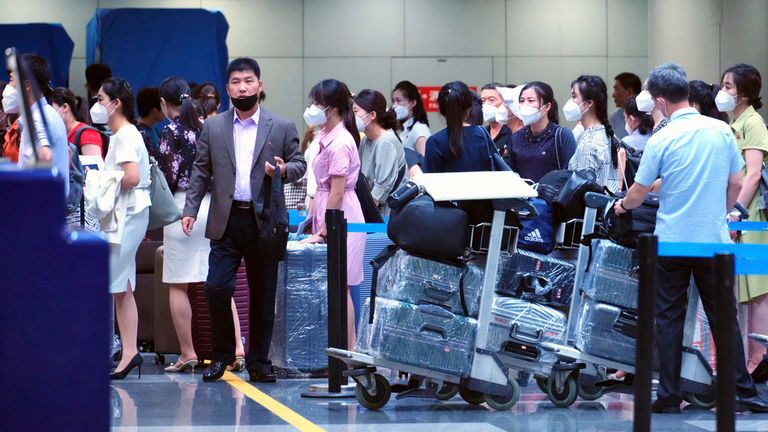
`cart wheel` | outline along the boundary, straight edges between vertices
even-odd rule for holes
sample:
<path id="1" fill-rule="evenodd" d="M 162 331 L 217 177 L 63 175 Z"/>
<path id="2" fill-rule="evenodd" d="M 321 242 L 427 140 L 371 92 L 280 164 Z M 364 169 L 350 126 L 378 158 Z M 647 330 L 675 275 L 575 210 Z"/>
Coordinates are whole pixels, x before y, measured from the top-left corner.
<path id="1" fill-rule="evenodd" d="M 161 365 L 161 366 L 165 364 L 165 358 L 163 354 L 156 354 L 155 357 L 155 362 L 157 365 Z"/>
<path id="2" fill-rule="evenodd" d="M 474 391 L 467 388 L 463 386 L 459 386 L 459 394 L 462 399 L 467 403 L 474 406 L 482 404 L 485 401 L 483 393 Z"/>
<path id="3" fill-rule="evenodd" d="M 516 379 L 508 379 L 507 392 L 506 396 L 499 396 L 487 394 L 484 395 L 484 400 L 488 406 L 497 411 L 503 411 L 507 410 L 516 404 L 520 397 L 520 388 Z"/>
<path id="4" fill-rule="evenodd" d="M 287 379 L 288 377 L 288 373 L 287 369 L 283 368 L 275 368 L 275 370 L 276 374 L 279 379 Z"/>
<path id="5" fill-rule="evenodd" d="M 542 392 L 546 394 L 547 392 L 547 385 L 548 379 L 546 378 L 541 377 L 537 377 L 536 376 L 535 381 L 538 387 Z"/>
<path id="6" fill-rule="evenodd" d="M 375 387 L 376 391 L 376 395 L 371 395 L 359 382 L 356 387 L 356 396 L 359 403 L 366 408 L 370 410 L 377 410 L 386 405 L 390 398 L 391 394 L 390 384 L 385 377 L 379 374 L 374 374 Z"/>
<path id="7" fill-rule="evenodd" d="M 547 396 L 554 405 L 561 408 L 566 408 L 573 404 L 578 394 L 578 385 L 575 378 L 572 376 L 568 376 L 563 385 L 559 390 L 556 386 L 554 376 L 550 376 L 547 383 Z"/>
<path id="8" fill-rule="evenodd" d="M 687 392 L 684 395 L 684 400 L 699 408 L 707 410 L 714 408 L 716 405 L 716 400 L 713 395 L 709 395 L 695 394 Z"/>
<path id="9" fill-rule="evenodd" d="M 459 387 L 456 385 L 448 383 L 444 383 L 444 385 L 440 388 L 436 394 L 436 399 L 443 401 L 451 400 L 459 391 Z"/>
<path id="10" fill-rule="evenodd" d="M 593 401 L 598 399 L 603 396 L 603 388 L 590 385 L 578 384 L 578 397 L 586 401 Z"/>

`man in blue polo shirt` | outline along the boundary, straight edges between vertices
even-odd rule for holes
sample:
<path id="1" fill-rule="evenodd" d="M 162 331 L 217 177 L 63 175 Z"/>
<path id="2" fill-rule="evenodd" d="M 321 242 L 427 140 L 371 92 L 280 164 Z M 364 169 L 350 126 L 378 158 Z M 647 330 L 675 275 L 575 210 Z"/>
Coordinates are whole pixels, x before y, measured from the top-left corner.
<path id="1" fill-rule="evenodd" d="M 615 206 L 616 215 L 640 206 L 657 177 L 662 180 L 655 232 L 661 242 L 684 242 L 729 243 L 730 239 L 726 220 L 727 210 L 734 206 L 742 184 L 741 170 L 744 163 L 732 133 L 727 124 L 699 114 L 688 102 L 688 80 L 685 71 L 677 64 L 668 63 L 656 67 L 648 77 L 647 88 L 658 109 L 669 121 L 668 125 L 648 140 L 633 186 L 629 190 L 625 199 L 618 201 Z M 659 258 L 656 309 L 657 342 L 660 370 L 657 398 L 651 410 L 658 413 L 680 413 L 682 392 L 679 386 L 684 322 L 687 304 L 687 292 L 691 275 L 695 278 L 711 327 L 726 326 L 731 329 L 736 369 L 737 403 L 743 408 L 759 412 L 768 412 L 768 402 L 761 399 L 746 369 L 742 339 L 734 308 L 731 322 L 718 324 L 715 320 L 715 291 L 712 260 L 704 258 L 668 258 Z M 715 342 L 718 350 L 722 342 L 716 337 Z"/>

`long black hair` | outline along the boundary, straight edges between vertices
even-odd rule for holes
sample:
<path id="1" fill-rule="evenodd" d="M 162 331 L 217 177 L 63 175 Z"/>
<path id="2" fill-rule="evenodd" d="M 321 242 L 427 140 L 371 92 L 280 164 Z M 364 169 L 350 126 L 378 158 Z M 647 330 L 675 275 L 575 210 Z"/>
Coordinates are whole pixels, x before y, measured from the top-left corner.
<path id="1" fill-rule="evenodd" d="M 198 131 L 202 130 L 202 125 L 200 121 L 191 96 L 191 90 L 187 82 L 183 79 L 177 76 L 173 76 L 167 78 L 162 81 L 159 87 L 159 91 L 160 97 L 164 99 L 165 103 L 180 109 L 179 120 L 181 124 L 188 128 Z"/>
<path id="2" fill-rule="evenodd" d="M 352 108 L 352 100 L 351 93 L 347 85 L 335 79 L 326 79 L 315 85 L 311 90 L 309 94 L 309 98 L 319 105 L 337 109 L 347 131 L 351 133 L 358 147 L 360 143 L 360 136 L 356 126 L 355 115 Z"/>
<path id="3" fill-rule="evenodd" d="M 409 81 L 406 80 L 398 82 L 392 91 L 400 90 L 406 99 L 411 102 L 415 101 L 416 103 L 412 110 L 412 116 L 414 123 L 419 122 L 429 126 L 429 123 L 423 101 L 416 85 Z M 402 124 L 406 123 L 404 119 L 401 123 Z"/>
<path id="4" fill-rule="evenodd" d="M 386 130 L 392 130 L 396 131 L 400 129 L 401 125 L 397 118 L 396 114 L 393 109 L 387 110 L 387 101 L 383 94 L 378 91 L 370 89 L 364 89 L 355 96 L 354 101 L 357 105 L 368 113 L 375 112 L 377 117 L 374 121 Z"/>
<path id="5" fill-rule="evenodd" d="M 725 70 L 721 76 L 721 83 L 726 74 L 731 74 L 738 93 L 748 98 L 750 103 L 756 110 L 762 108 L 762 103 L 760 95 L 761 87 L 761 77 L 760 73 L 755 67 L 743 63 L 739 63 Z"/>
<path id="6" fill-rule="evenodd" d="M 119 99 L 122 105 L 121 112 L 126 119 L 132 124 L 136 124 L 134 104 L 134 94 L 130 85 L 127 80 L 115 77 L 111 77 L 104 80 L 101 87 L 106 95 L 112 100 Z"/>
<path id="7" fill-rule="evenodd" d="M 609 121 L 607 111 L 607 102 L 608 96 L 606 84 L 601 77 L 594 75 L 582 75 L 570 84 L 572 88 L 575 84 L 579 89 L 583 101 L 592 100 L 595 110 L 595 114 L 598 120 L 605 128 L 606 135 L 610 144 L 612 165 L 618 168 L 618 143 L 614 138 L 614 132 Z"/>
<path id="8" fill-rule="evenodd" d="M 524 91 L 528 89 L 533 89 L 540 101 L 540 109 L 544 104 L 550 103 L 551 107 L 547 115 L 548 120 L 553 123 L 559 124 L 559 113 L 557 101 L 556 101 L 552 87 L 546 83 L 539 81 L 533 81 L 526 84 L 520 92 L 521 98 Z"/>
<path id="9" fill-rule="evenodd" d="M 474 99 L 473 94 L 467 85 L 459 80 L 445 84 L 438 93 L 438 105 L 440 114 L 444 116 L 447 124 L 448 138 L 449 146 L 454 156 L 460 156 L 463 152 L 463 124 L 468 112 L 472 107 Z"/>
<path id="10" fill-rule="evenodd" d="M 653 129 L 654 122 L 652 116 L 649 114 L 639 110 L 636 103 L 636 96 L 631 96 L 626 99 L 623 107 L 625 115 L 636 117 L 640 122 L 638 130 L 641 135 L 649 135 Z"/>
<path id="11" fill-rule="evenodd" d="M 203 83 L 195 88 L 192 93 L 192 98 L 198 101 L 201 105 L 205 114 L 206 119 L 210 113 L 214 113 L 219 108 L 221 100 L 219 92 L 216 86 L 212 83 Z"/>
<path id="12" fill-rule="evenodd" d="M 699 112 L 703 115 L 727 122 L 728 118 L 726 113 L 719 111 L 715 103 L 715 97 L 720 90 L 720 86 L 716 84 L 707 84 L 706 82 L 699 80 L 693 80 L 689 82 L 689 94 L 688 98 L 691 105 L 698 104 L 699 108 Z"/>
<path id="13" fill-rule="evenodd" d="M 80 122 L 88 122 L 89 110 L 87 104 L 83 103 L 83 99 L 79 96 L 75 95 L 71 90 L 65 87 L 58 87 L 53 90 L 52 97 L 53 103 L 60 106 L 68 105 L 75 119 Z"/>

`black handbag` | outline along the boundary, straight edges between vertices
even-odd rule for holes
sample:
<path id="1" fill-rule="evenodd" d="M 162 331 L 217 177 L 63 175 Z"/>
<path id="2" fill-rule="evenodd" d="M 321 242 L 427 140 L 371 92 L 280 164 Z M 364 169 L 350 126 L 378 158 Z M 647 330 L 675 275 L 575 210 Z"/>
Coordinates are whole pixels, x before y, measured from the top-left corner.
<path id="1" fill-rule="evenodd" d="M 584 196 L 587 192 L 603 192 L 602 187 L 596 182 L 593 174 L 586 170 L 575 171 L 567 170 L 557 170 L 547 173 L 540 181 L 538 187 L 539 196 L 552 205 L 554 223 L 558 224 L 583 217 L 585 209 Z"/>
<path id="2" fill-rule="evenodd" d="M 359 172 L 355 190 L 358 200 L 360 203 L 365 222 L 368 223 L 383 223 L 383 218 L 377 207 L 371 194 L 371 189 L 365 177 L 362 172 Z"/>
<path id="3" fill-rule="evenodd" d="M 611 203 L 607 206 L 604 226 L 606 237 L 623 246 L 636 249 L 640 234 L 646 233 L 653 234 L 655 229 L 656 221 L 656 216 L 659 206 L 659 199 L 658 194 L 653 193 L 649 193 L 641 205 L 629 211 L 617 216 L 614 212 L 614 204 Z M 625 193 L 616 194 L 616 200 L 624 198 Z"/>
<path id="4" fill-rule="evenodd" d="M 428 195 L 424 194 L 411 200 L 401 208 L 391 213 L 387 231 L 389 238 L 398 246 L 406 251 L 430 257 L 443 258 L 454 260 L 464 255 L 467 246 L 468 218 L 467 214 L 464 210 L 449 204 L 439 205 Z"/>
<path id="5" fill-rule="evenodd" d="M 285 205 L 280 167 L 276 165 L 273 177 L 266 176 L 264 187 L 265 189 L 263 210 L 258 214 L 261 221 L 258 236 L 258 243 L 260 248 L 265 251 L 270 250 L 279 262 L 284 259 L 288 240 L 289 230 L 287 212 Z"/>

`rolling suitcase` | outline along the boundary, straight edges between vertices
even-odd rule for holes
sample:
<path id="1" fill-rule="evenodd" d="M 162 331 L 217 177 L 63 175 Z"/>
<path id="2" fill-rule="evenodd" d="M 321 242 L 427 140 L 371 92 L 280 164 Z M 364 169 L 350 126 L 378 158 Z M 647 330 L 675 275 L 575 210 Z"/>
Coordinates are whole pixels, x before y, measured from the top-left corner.
<path id="1" fill-rule="evenodd" d="M 377 290 L 377 296 L 414 304 L 435 304 L 446 308 L 456 314 L 476 317 L 478 312 L 483 280 L 483 270 L 475 265 L 463 265 L 440 262 L 410 254 L 402 250 L 398 251 L 386 262 L 378 273 Z"/>
<path id="2" fill-rule="evenodd" d="M 326 370 L 328 366 L 328 358 L 326 352 L 328 345 L 327 244 L 314 244 L 302 245 L 290 240 L 287 247 L 285 260 L 280 264 L 278 285 L 276 295 L 276 312 L 270 356 L 279 376 L 283 377 L 310 374 L 316 375 Z"/>
<path id="3" fill-rule="evenodd" d="M 575 265 L 564 260 L 519 249 L 515 254 L 502 254 L 499 264 L 499 273 L 496 291 L 502 294 L 516 297 L 542 304 L 561 306 L 567 305 L 570 301 L 572 295 L 575 276 Z"/>
<path id="4" fill-rule="evenodd" d="M 362 283 L 357 286 L 357 290 L 352 291 L 353 298 L 356 310 L 356 316 L 359 317 L 364 304 L 371 294 L 371 284 L 373 269 L 370 263 L 382 250 L 393 243 L 388 237 L 386 233 L 368 233 L 366 239 L 363 261 L 363 270 L 364 278 Z M 358 317 L 355 321 L 359 321 Z"/>
<path id="5" fill-rule="evenodd" d="M 375 357 L 408 365 L 415 366 L 456 376 L 465 376 L 469 373 L 474 347 L 477 323 L 475 319 L 455 315 L 437 305 L 417 305 L 386 299 L 377 299 L 373 324 L 368 324 L 367 318 L 369 301 L 364 306 L 358 337 L 358 349 Z"/>
<path id="6" fill-rule="evenodd" d="M 563 313 L 546 306 L 511 297 L 495 297 L 493 306 L 487 343 L 487 349 L 526 360 L 543 362 L 554 364 L 557 358 L 553 352 L 543 350 L 539 347 L 541 342 L 547 342 L 563 344 L 565 340 L 566 317 Z"/>
<path id="7" fill-rule="evenodd" d="M 188 293 L 192 310 L 192 335 L 194 347 L 199 361 L 212 360 L 212 327 L 204 283 L 195 283 L 189 285 Z M 247 354 L 249 303 L 249 291 L 244 262 L 241 262 L 236 275 L 235 291 L 233 295 L 238 313 L 241 335 L 246 341 L 245 350 Z"/>
<path id="8" fill-rule="evenodd" d="M 600 239 L 592 242 L 592 258 L 584 275 L 583 290 L 590 298 L 599 302 L 606 303 L 625 308 L 636 309 L 639 279 L 638 274 L 639 267 L 634 249 L 627 248 L 607 240 Z"/>
<path id="9" fill-rule="evenodd" d="M 579 319 L 579 326 L 576 337 L 576 347 L 587 354 L 631 365 L 635 363 L 637 324 L 637 315 L 634 311 L 598 302 L 588 299 L 584 299 L 583 307 Z"/>

